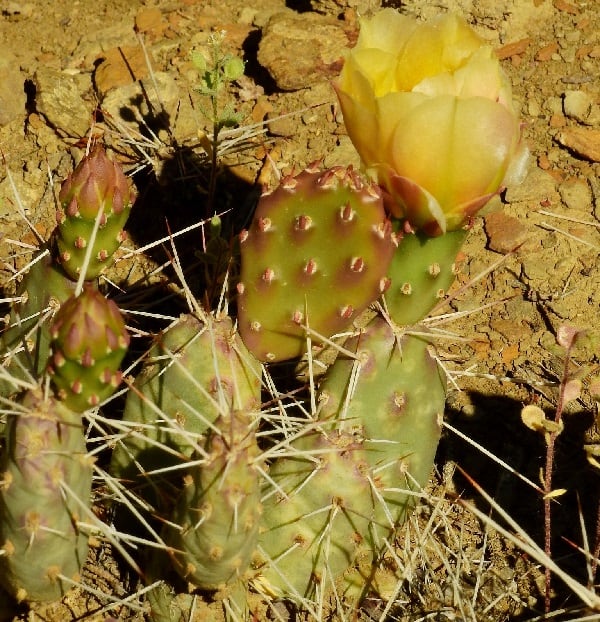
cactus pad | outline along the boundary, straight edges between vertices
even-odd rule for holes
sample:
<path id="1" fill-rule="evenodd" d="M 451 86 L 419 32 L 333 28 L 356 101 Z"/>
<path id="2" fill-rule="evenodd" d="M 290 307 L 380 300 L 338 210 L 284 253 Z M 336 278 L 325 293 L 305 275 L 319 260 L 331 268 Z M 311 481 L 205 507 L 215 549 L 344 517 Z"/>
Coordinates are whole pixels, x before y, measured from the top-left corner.
<path id="1" fill-rule="evenodd" d="M 261 573 L 260 583 L 272 593 L 298 601 L 315 596 L 316 590 L 326 590 L 352 564 L 357 553 L 365 544 L 364 539 L 369 538 L 369 526 L 373 511 L 372 491 L 368 476 L 368 464 L 362 445 L 349 434 L 334 431 L 329 434 L 316 431 L 292 441 L 288 456 L 276 459 L 269 472 L 269 479 L 276 483 L 276 488 L 266 492 L 263 502 L 263 527 L 259 536 L 259 553 L 254 561 Z"/>
<path id="2" fill-rule="evenodd" d="M 203 444 L 202 436 L 219 415 L 240 409 L 247 412 L 260 407 L 260 365 L 247 351 L 234 329 L 230 318 L 216 320 L 209 315 L 204 322 L 191 315 L 184 315 L 157 339 L 149 355 L 147 363 L 134 382 L 133 390 L 128 392 L 123 421 L 134 429 L 140 424 L 142 431 L 125 437 L 115 448 L 111 465 L 112 472 L 118 477 L 132 480 L 134 487 L 146 497 L 150 494 L 148 488 L 154 489 L 158 496 L 170 495 L 166 475 L 147 475 L 147 471 L 172 466 L 190 458 L 195 449 Z"/>
<path id="3" fill-rule="evenodd" d="M 6 434 L 6 447 L 0 463 L 2 482 L 0 489 L 0 537 L 3 553 L 0 557 L 0 583 L 17 600 L 48 601 L 58 599 L 70 588 L 70 584 L 62 581 L 61 576 L 76 581 L 87 554 L 88 538 L 77 529 L 78 517 L 85 518 L 85 507 L 89 507 L 91 498 L 92 463 L 86 452 L 81 417 L 53 398 L 44 398 L 40 391 L 32 391 L 26 394 L 22 402 L 22 410 L 8 418 Z"/>
<path id="4" fill-rule="evenodd" d="M 242 261 L 241 278 L 238 284 L 238 310 L 240 333 L 250 351 L 260 360 L 269 362 L 298 357 L 306 347 L 305 326 L 326 338 L 347 328 L 362 310 L 377 299 L 387 286 L 386 272 L 396 247 L 390 224 L 386 219 L 380 189 L 360 177 L 350 168 L 337 167 L 323 172 L 311 167 L 294 177 L 286 177 L 273 192 L 262 196 L 250 228 L 242 232 L 240 239 Z"/>
<path id="5" fill-rule="evenodd" d="M 8 371 L 7 377 L 0 380 L 0 395 L 8 396 L 18 391 L 18 381 L 25 379 L 38 379 L 46 369 L 49 353 L 51 320 L 61 304 L 73 294 L 76 284 L 68 278 L 60 266 L 53 263 L 51 257 L 47 254 L 38 260 L 30 268 L 19 287 L 16 295 L 22 299 L 11 310 L 9 326 L 0 338 L 0 350 L 4 355 L 1 365 Z"/>
<path id="6" fill-rule="evenodd" d="M 175 568 L 184 579 L 204 589 L 216 589 L 220 586 L 234 582 L 241 578 L 247 569 L 257 541 L 261 512 L 259 479 L 255 464 L 259 453 L 251 417 L 240 411 L 235 411 L 230 415 L 220 416 L 211 428 L 205 447 L 206 459 L 190 467 L 184 481 L 184 487 L 168 526 L 165 540 L 173 547 Z"/>
<path id="7" fill-rule="evenodd" d="M 390 279 L 391 285 L 385 293 L 385 301 L 389 315 L 397 325 L 411 325 L 420 321 L 442 300 L 455 279 L 456 272 L 455 259 L 466 237 L 466 230 L 456 230 L 437 237 L 430 237 L 420 232 L 405 235 L 397 251 L 394 255 L 387 274 Z"/>
<path id="8" fill-rule="evenodd" d="M 383 318 L 375 317 L 359 334 L 348 339 L 344 345 L 345 349 L 356 353 L 356 360 L 339 357 L 333 364 L 320 388 L 319 398 L 319 418 L 363 439 L 367 457 L 378 489 L 374 529 L 379 547 L 391 530 L 404 521 L 415 500 L 411 492 L 424 487 L 429 478 L 441 431 L 441 421 L 445 407 L 446 384 L 435 359 L 430 352 L 431 345 L 423 337 L 398 334 Z"/>

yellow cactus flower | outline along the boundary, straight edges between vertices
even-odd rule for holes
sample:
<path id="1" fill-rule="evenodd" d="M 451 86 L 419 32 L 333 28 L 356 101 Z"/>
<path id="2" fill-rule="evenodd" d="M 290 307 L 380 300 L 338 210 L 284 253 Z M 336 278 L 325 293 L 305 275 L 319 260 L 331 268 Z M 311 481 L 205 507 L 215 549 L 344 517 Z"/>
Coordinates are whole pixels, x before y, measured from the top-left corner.
<path id="1" fill-rule="evenodd" d="M 347 130 L 368 172 L 387 192 L 389 208 L 393 216 L 406 220 L 413 227 L 434 235 L 459 228 L 504 186 L 518 180 L 524 175 L 528 153 L 521 140 L 520 122 L 512 100 L 511 86 L 493 50 L 459 17 L 448 13 L 428 23 L 420 23 L 389 8 L 379 12 L 370 19 L 362 19 L 358 43 L 348 54 L 341 74 L 335 84 Z"/>

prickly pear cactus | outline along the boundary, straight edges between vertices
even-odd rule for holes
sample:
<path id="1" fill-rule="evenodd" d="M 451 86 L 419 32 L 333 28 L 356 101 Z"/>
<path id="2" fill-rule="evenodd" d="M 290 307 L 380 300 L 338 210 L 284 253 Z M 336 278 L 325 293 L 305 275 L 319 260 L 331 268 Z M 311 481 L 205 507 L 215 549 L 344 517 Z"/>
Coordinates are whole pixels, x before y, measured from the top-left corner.
<path id="1" fill-rule="evenodd" d="M 355 353 L 357 359 L 348 359 L 340 355 L 328 371 L 319 391 L 319 419 L 331 422 L 335 427 L 364 439 L 365 454 L 373 474 L 376 498 L 373 531 L 377 548 L 383 546 L 383 541 L 395 527 L 402 523 L 415 502 L 413 491 L 419 491 L 428 481 L 440 436 L 446 393 L 446 383 L 425 337 L 400 333 L 381 317 L 375 317 L 359 334 L 348 339 L 343 346 L 346 350 Z"/>
<path id="2" fill-rule="evenodd" d="M 268 593 L 300 602 L 332 587 L 333 583 L 353 562 L 357 554 L 365 544 L 369 548 L 369 527 L 373 513 L 373 493 L 370 481 L 367 457 L 361 442 L 345 432 L 314 430 L 291 442 L 285 457 L 278 458 L 270 468 L 269 481 L 263 494 L 263 523 L 259 537 L 259 548 L 254 563 L 259 572 L 257 586 Z"/>
<path id="3" fill-rule="evenodd" d="M 20 301 L 14 305 L 11 311 L 8 328 L 0 337 L 0 351 L 4 357 L 1 364 L 5 371 L 0 379 L 0 395 L 8 396 L 18 391 L 20 380 L 37 380 L 46 369 L 49 354 L 50 332 L 50 323 L 59 306 L 73 294 L 76 286 L 75 282 L 68 278 L 60 266 L 54 264 L 51 257 L 47 252 L 32 265 L 18 288 L 17 295 Z"/>
<path id="4" fill-rule="evenodd" d="M 119 367 L 129 344 L 129 336 L 122 316 L 114 301 L 108 299 L 89 283 L 84 286 L 80 296 L 73 296 L 63 303 L 57 313 L 50 330 L 52 354 L 48 366 L 48 372 L 59 397 L 67 407 L 78 412 L 82 412 L 97 405 L 111 395 L 120 384 L 122 377 Z"/>
<path id="5" fill-rule="evenodd" d="M 205 457 L 192 463 L 184 477 L 184 487 L 166 529 L 165 540 L 173 549 L 174 567 L 184 579 L 204 589 L 216 589 L 241 579 L 248 568 L 257 540 L 261 513 L 259 477 L 257 467 L 259 451 L 256 441 L 252 418 L 241 410 L 217 418 L 211 428 L 205 446 Z"/>
<path id="6" fill-rule="evenodd" d="M 116 476 L 128 480 L 133 488 L 160 505 L 160 499 L 178 494 L 168 475 L 146 475 L 151 471 L 181 464 L 190 457 L 194 451 L 201 451 L 203 444 L 202 436 L 217 418 L 234 410 L 252 411 L 260 407 L 261 374 L 260 365 L 248 352 L 228 317 L 216 319 L 208 314 L 202 321 L 191 315 L 185 315 L 158 337 L 149 355 L 145 366 L 136 379 L 132 390 L 128 392 L 123 418 L 125 431 L 113 454 L 111 469 Z"/>
<path id="7" fill-rule="evenodd" d="M 390 265 L 387 275 L 391 284 L 385 294 L 386 307 L 390 317 L 399 325 L 411 325 L 420 321 L 427 316 L 434 306 L 443 299 L 456 277 L 455 259 L 468 233 L 464 230 L 456 230 L 437 237 L 430 237 L 420 232 L 404 234 Z"/>
<path id="8" fill-rule="evenodd" d="M 56 235 L 60 261 L 66 273 L 74 280 L 78 280 L 81 270 L 85 270 L 85 280 L 92 280 L 111 264 L 113 255 L 125 237 L 123 228 L 127 220 L 135 197 L 128 180 L 120 166 L 109 158 L 102 146 L 97 145 L 81 161 L 73 172 L 62 185 L 59 195 L 61 207 L 57 213 L 58 230 Z"/>
<path id="9" fill-rule="evenodd" d="M 361 311 L 377 299 L 387 286 L 386 272 L 396 247 L 390 224 L 385 215 L 381 193 L 378 187 L 364 180 L 350 168 L 337 167 L 324 172 L 312 167 L 295 176 L 285 177 L 276 190 L 261 197 L 252 224 L 240 237 L 241 261 L 241 276 L 238 286 L 238 317 L 241 336 L 249 349 L 259 360 L 271 362 L 297 357 L 306 347 L 305 327 L 312 329 L 311 337 L 318 342 L 318 333 L 326 338 L 348 328 Z"/>
<path id="10" fill-rule="evenodd" d="M 2 482 L 0 489 L 0 540 L 3 544 L 0 559 L 0 584 L 18 601 L 48 601 L 60 598 L 71 586 L 68 580 L 77 581 L 87 554 L 88 539 L 77 527 L 77 520 L 86 520 L 85 513 L 91 502 L 92 461 L 87 455 L 80 416 L 52 397 L 43 396 L 41 390 L 27 392 L 15 413 L 9 415 L 5 435 L 6 444 L 0 463 Z"/>

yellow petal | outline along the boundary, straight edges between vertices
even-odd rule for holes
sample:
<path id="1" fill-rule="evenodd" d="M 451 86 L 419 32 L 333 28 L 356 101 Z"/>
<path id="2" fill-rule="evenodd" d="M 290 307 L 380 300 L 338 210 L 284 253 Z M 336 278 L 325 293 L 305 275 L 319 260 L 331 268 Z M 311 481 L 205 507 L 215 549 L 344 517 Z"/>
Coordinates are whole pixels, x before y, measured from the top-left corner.
<path id="1" fill-rule="evenodd" d="M 504 106 L 483 98 L 462 99 L 450 96 L 440 96 L 432 99 L 424 97 L 418 106 L 412 106 L 396 125 L 394 134 L 383 159 L 390 164 L 401 175 L 412 179 L 434 196 L 448 215 L 456 208 L 477 198 L 497 191 L 507 170 L 510 158 L 518 140 L 519 129 L 514 117 Z"/>

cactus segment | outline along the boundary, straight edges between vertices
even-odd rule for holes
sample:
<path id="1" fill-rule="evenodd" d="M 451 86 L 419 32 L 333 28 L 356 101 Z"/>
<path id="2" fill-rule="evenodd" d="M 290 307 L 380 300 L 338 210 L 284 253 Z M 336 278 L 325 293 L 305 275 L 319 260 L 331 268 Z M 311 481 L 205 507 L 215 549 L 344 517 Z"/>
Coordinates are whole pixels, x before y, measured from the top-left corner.
<path id="1" fill-rule="evenodd" d="M 135 196 L 128 180 L 119 164 L 112 161 L 101 146 L 97 145 L 89 154 L 84 157 L 70 176 L 64 181 L 59 194 L 60 208 L 57 213 L 57 246 L 61 263 L 65 271 L 72 279 L 77 280 L 84 263 L 89 244 L 93 243 L 89 264 L 85 268 L 85 280 L 92 280 L 101 274 L 112 262 L 113 255 L 125 238 L 123 228 L 128 218 Z"/>
<path id="2" fill-rule="evenodd" d="M 446 294 L 455 279 L 455 259 L 468 233 L 464 230 L 456 230 L 437 237 L 430 237 L 421 232 L 405 234 L 392 260 L 387 275 L 392 283 L 384 295 L 389 315 L 395 323 L 401 326 L 412 325 L 424 319 L 433 308 Z"/>
<path id="3" fill-rule="evenodd" d="M 122 376 L 119 368 L 129 344 L 129 336 L 122 316 L 114 301 L 107 299 L 90 284 L 86 284 L 79 296 L 73 296 L 63 303 L 56 315 L 50 330 L 51 338 L 51 356 L 48 366 L 48 372 L 59 397 L 67 407 L 78 412 L 82 412 L 97 405 L 111 395 L 120 384 Z"/>
<path id="4" fill-rule="evenodd" d="M 51 319 L 58 307 L 74 293 L 75 283 L 67 277 L 61 267 L 54 264 L 47 251 L 44 256 L 33 264 L 24 278 L 17 292 L 22 301 L 16 304 L 11 311 L 8 329 L 0 336 L 0 351 L 5 355 L 1 363 L 8 373 L 0 381 L 0 395 L 7 397 L 19 390 L 18 380 L 38 379 L 46 369 L 49 353 Z"/>
<path id="5" fill-rule="evenodd" d="M 261 196 L 251 227 L 241 233 L 240 244 L 242 263 L 240 281 L 238 285 L 238 316 L 241 335 L 250 351 L 260 360 L 271 362 L 300 356 L 306 345 L 305 326 L 312 328 L 311 336 L 318 341 L 315 333 L 328 337 L 347 328 L 362 310 L 378 298 L 387 285 L 385 274 L 397 245 L 386 217 L 379 188 L 362 179 L 350 168 L 337 167 L 324 172 L 307 169 L 295 177 L 286 177 L 274 192 Z"/>
<path id="6" fill-rule="evenodd" d="M 411 491 L 419 491 L 428 482 L 441 432 L 441 420 L 445 407 L 446 382 L 429 350 L 431 346 L 424 338 L 407 334 L 399 336 L 385 320 L 376 316 L 359 335 L 349 338 L 344 345 L 345 349 L 356 353 L 357 361 L 339 357 L 328 370 L 319 392 L 319 418 L 364 439 L 365 451 L 377 489 L 373 530 L 377 548 L 383 545 L 383 539 L 405 520 L 415 501 Z"/>
<path id="7" fill-rule="evenodd" d="M 248 568 L 257 540 L 261 513 L 259 477 L 254 465 L 259 454 L 251 419 L 247 413 L 235 411 L 229 415 L 220 416 L 211 428 L 205 445 L 206 459 L 190 467 L 184 479 L 184 487 L 166 531 L 165 541 L 174 549 L 173 555 L 175 568 L 184 579 L 204 589 L 216 589 L 239 580 Z"/>
<path id="8" fill-rule="evenodd" d="M 22 403 L 23 410 L 8 417 L 6 433 L 6 446 L 0 462 L 1 483 L 0 490 L 0 539 L 3 553 L 0 557 L 0 583 L 18 601 L 49 601 L 61 598 L 71 585 L 62 581 L 61 576 L 76 581 L 87 555 L 88 539 L 77 527 L 77 521 L 91 501 L 92 463 L 87 455 L 80 416 L 52 397 L 44 398 L 38 389 L 25 394 Z"/>
<path id="9" fill-rule="evenodd" d="M 314 431 L 292 442 L 289 456 L 276 459 L 269 472 L 269 478 L 278 488 L 269 490 L 263 500 L 263 524 L 259 538 L 259 551 L 254 562 L 260 571 L 260 584 L 274 594 L 298 601 L 315 596 L 315 590 L 326 590 L 353 562 L 357 553 L 366 543 L 362 540 L 369 537 L 369 526 L 373 511 L 372 491 L 368 476 L 368 463 L 362 445 L 347 433 Z"/>
<path id="10" fill-rule="evenodd" d="M 158 338 L 149 355 L 147 363 L 138 376 L 128 394 L 122 421 L 131 426 L 133 433 L 123 438 L 113 452 L 111 471 L 118 477 L 130 480 L 130 484 L 154 504 L 173 487 L 166 475 L 147 475 L 149 471 L 177 465 L 190 458 L 195 449 L 203 443 L 202 436 L 218 416 L 236 410 L 251 411 L 260 408 L 261 374 L 260 365 L 248 352 L 235 330 L 230 318 L 216 320 L 208 315 L 204 323 L 191 315 L 184 315 Z M 134 430 L 139 424 L 141 433 Z"/>

